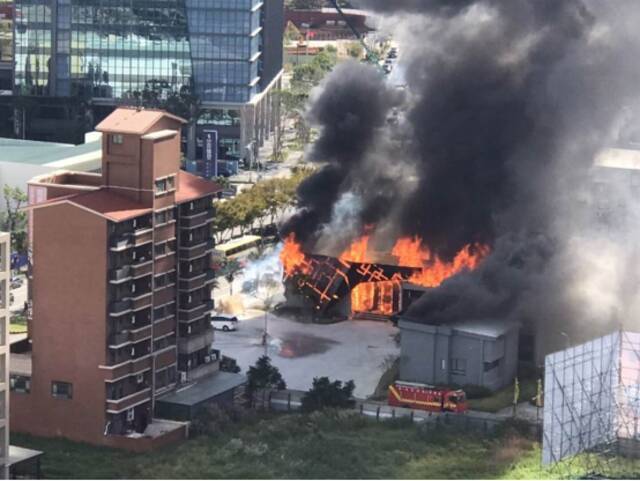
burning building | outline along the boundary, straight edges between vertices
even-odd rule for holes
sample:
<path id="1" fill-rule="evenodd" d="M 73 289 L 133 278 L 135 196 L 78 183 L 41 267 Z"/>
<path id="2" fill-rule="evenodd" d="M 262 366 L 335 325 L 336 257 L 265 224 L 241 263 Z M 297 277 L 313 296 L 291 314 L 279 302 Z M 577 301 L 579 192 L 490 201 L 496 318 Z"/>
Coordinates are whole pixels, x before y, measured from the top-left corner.
<path id="1" fill-rule="evenodd" d="M 405 89 L 394 88 L 375 68 L 352 62 L 339 65 L 313 94 L 307 117 L 320 133 L 308 156 L 319 165 L 316 173 L 303 182 L 298 192 L 298 211 L 280 228 L 285 244 L 282 255 L 290 300 L 302 301 L 323 316 L 390 316 L 406 314 L 437 326 L 487 319 L 521 324 L 528 348 L 539 361 L 545 353 L 564 347 L 566 333 L 574 344 L 607 331 L 621 318 L 638 318 L 637 237 L 634 227 L 618 226 L 596 234 L 580 211 L 579 193 L 587 181 L 594 155 L 613 141 L 617 130 L 636 111 L 640 70 L 627 60 L 640 46 L 634 23 L 640 11 L 637 1 L 621 0 L 616 8 L 595 0 L 397 0 L 358 0 L 358 7 L 381 13 L 381 30 L 392 31 L 401 51 L 398 70 L 404 72 Z"/>
<path id="2" fill-rule="evenodd" d="M 368 319 L 389 319 L 400 314 L 427 289 L 437 287 L 446 279 L 466 270 L 473 270 L 489 252 L 489 247 L 481 245 L 467 245 L 448 263 L 429 251 L 419 237 L 398 239 L 389 253 L 369 249 L 370 235 L 365 235 L 357 239 L 337 257 L 306 254 L 293 233 L 285 239 L 280 256 L 284 269 L 289 302 L 312 308 L 317 316 L 363 318 Z"/>

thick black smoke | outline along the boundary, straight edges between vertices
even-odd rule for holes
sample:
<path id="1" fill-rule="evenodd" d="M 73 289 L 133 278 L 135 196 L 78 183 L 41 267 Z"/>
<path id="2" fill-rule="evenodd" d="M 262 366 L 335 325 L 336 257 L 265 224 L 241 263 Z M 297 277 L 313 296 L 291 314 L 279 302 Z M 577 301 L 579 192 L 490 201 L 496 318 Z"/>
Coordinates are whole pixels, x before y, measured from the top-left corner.
<path id="1" fill-rule="evenodd" d="M 449 18 L 476 4 L 495 8 L 492 28 L 475 36 L 465 33 L 446 33 L 447 20 L 440 20 L 442 32 L 438 48 L 416 49 L 408 60 L 407 80 L 414 102 L 408 109 L 406 129 L 412 133 L 407 150 L 396 150 L 395 156 L 411 158 L 417 181 L 407 193 L 407 186 L 390 183 L 389 175 L 378 175 L 370 160 L 371 151 L 379 147 L 377 141 L 396 100 L 380 75 L 360 65 L 350 64 L 340 67 L 325 84 L 322 93 L 311 108 L 310 119 L 323 130 L 313 150 L 312 159 L 330 164 L 318 176 L 304 185 L 300 191 L 302 213 L 285 229 L 296 231 L 304 240 L 312 238 L 318 227 L 329 220 L 332 207 L 344 192 L 359 189 L 365 197 L 362 224 L 376 223 L 388 213 L 389 206 L 401 201 L 405 203 L 396 219 L 399 235 L 419 235 L 438 254 L 449 260 L 468 243 L 492 243 L 496 235 L 496 223 L 501 213 L 519 199 L 518 170 L 542 169 L 555 154 L 555 142 L 563 132 L 562 115 L 555 111 L 559 106 L 544 91 L 555 68 L 578 42 L 584 42 L 593 21 L 578 1 L 519 0 L 507 2 L 385 2 L 386 10 L 416 9 L 426 15 L 446 11 Z M 533 35 L 533 45 L 522 46 L 523 52 L 516 52 L 518 43 Z M 387 169 L 394 169 L 398 158 L 388 158 Z M 525 145 L 530 150 L 521 155 Z"/>
<path id="2" fill-rule="evenodd" d="M 311 150 L 310 157 L 312 161 L 327 163 L 318 173 L 305 181 L 300 188 L 298 203 L 300 210 L 288 223 L 283 230 L 295 232 L 303 243 L 314 242 L 321 226 L 329 222 L 333 214 L 332 208 L 338 201 L 341 195 L 356 189 L 358 185 L 364 184 L 372 187 L 361 195 L 367 199 L 365 208 L 362 213 L 364 225 L 375 223 L 387 212 L 380 198 L 385 196 L 384 181 L 368 168 L 367 162 L 380 132 L 386 125 L 388 112 L 399 103 L 399 95 L 386 85 L 383 77 L 372 73 L 370 68 L 358 63 L 346 63 L 338 66 L 324 85 L 321 96 L 312 105 L 308 114 L 310 120 L 313 124 L 322 126 L 322 134 Z"/>
<path id="3" fill-rule="evenodd" d="M 577 201 L 595 154 L 610 141 L 610 133 L 622 111 L 634 102 L 640 79 L 637 68 L 627 61 L 640 52 L 639 42 L 604 5 L 577 0 L 359 0 L 359 6 L 383 13 L 388 22 L 394 22 L 406 83 L 406 101 L 397 122 L 388 122 L 399 102 L 394 90 L 387 86 L 375 68 L 345 63 L 326 81 L 311 108 L 310 118 L 320 129 L 320 137 L 311 154 L 314 161 L 326 163 L 299 191 L 301 210 L 283 229 L 296 232 L 308 245 L 321 242 L 337 204 L 350 192 L 360 200 L 354 223 L 361 226 L 374 224 L 391 237 L 419 235 L 441 258 L 450 259 L 466 244 L 480 243 L 490 245 L 493 253 L 477 271 L 455 277 L 424 296 L 410 313 L 437 322 L 489 317 L 554 318 L 577 316 L 566 288 L 579 269 L 566 269 Z M 625 0 L 616 3 L 635 19 L 640 9 L 638 4 Z M 545 299 L 547 310 L 531 305 L 530 299 Z"/>

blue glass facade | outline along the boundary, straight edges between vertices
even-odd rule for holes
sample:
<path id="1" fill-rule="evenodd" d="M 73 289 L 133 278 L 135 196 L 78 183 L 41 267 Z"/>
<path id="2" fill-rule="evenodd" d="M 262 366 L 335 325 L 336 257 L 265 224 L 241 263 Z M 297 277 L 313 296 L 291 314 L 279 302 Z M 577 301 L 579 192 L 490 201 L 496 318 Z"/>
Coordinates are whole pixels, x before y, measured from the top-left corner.
<path id="1" fill-rule="evenodd" d="M 261 0 L 17 0 L 15 30 L 15 89 L 17 94 L 42 96 L 77 97 L 122 100 L 138 95 L 146 89 L 162 92 L 177 91 L 184 86 L 193 85 L 202 103 L 246 103 L 270 81 L 263 76 L 265 66 L 263 58 L 265 6 Z M 281 60 L 278 66 L 269 65 L 269 72 L 281 70 Z"/>

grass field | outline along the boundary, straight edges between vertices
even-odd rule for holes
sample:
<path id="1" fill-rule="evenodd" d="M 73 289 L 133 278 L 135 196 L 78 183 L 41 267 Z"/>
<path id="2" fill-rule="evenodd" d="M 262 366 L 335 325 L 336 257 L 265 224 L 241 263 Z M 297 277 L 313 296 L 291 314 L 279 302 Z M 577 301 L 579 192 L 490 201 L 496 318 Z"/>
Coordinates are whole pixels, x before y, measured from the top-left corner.
<path id="1" fill-rule="evenodd" d="M 469 405 L 470 409 L 475 410 L 495 413 L 502 409 L 513 405 L 514 393 L 514 387 L 511 385 L 501 390 L 496 392 L 492 396 L 476 399 L 469 399 Z M 520 402 L 531 400 L 536 395 L 537 383 L 535 379 L 526 379 L 521 381 L 520 386 Z"/>
<path id="2" fill-rule="evenodd" d="M 14 434 L 11 443 L 46 451 L 41 464 L 45 478 L 87 478 L 91 479 L 150 478 L 317 478 L 321 479 L 334 478 L 531 478 L 550 477 L 549 473 L 540 472 L 538 444 L 512 431 L 489 438 L 463 432 L 426 430 L 405 420 L 388 421 L 380 423 L 353 414 L 331 412 L 308 415 L 289 415 L 261 420 L 239 426 L 235 425 L 216 435 L 203 436 L 150 455 L 138 455 L 56 439 L 50 440 Z"/>

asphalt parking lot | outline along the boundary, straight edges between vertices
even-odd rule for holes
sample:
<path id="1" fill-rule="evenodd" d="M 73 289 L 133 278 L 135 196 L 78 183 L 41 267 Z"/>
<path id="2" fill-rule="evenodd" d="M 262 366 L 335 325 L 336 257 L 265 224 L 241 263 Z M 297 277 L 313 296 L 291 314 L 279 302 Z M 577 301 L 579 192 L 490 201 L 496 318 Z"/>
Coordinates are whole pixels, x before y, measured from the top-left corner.
<path id="1" fill-rule="evenodd" d="M 356 385 L 355 396 L 365 398 L 373 393 L 384 370 L 383 363 L 387 357 L 400 355 L 393 338 L 398 330 L 392 324 L 370 321 L 349 321 L 328 325 L 301 323 L 272 315 L 268 315 L 268 344 L 266 348 L 262 344 L 264 325 L 264 312 L 256 310 L 248 310 L 240 319 L 238 332 L 216 332 L 214 348 L 221 350 L 223 354 L 236 359 L 243 372 L 266 352 L 281 372 L 290 389 L 308 390 L 314 377 L 327 376 L 333 380 L 337 379 L 345 381 L 353 379 Z"/>

